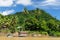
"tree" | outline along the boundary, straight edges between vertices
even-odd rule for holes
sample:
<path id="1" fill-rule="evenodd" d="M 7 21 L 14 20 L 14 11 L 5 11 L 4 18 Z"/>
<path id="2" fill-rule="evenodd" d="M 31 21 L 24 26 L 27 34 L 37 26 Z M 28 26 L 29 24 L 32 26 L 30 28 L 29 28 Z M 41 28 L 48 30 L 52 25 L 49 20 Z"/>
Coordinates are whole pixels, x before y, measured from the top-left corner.
<path id="1" fill-rule="evenodd" d="M 41 20 L 40 23 L 40 27 L 42 31 L 48 31 L 49 29 L 47 25 L 47 22 L 45 20 Z"/>
<path id="2" fill-rule="evenodd" d="M 24 10 L 24 14 L 29 14 L 29 12 L 25 7 Z"/>

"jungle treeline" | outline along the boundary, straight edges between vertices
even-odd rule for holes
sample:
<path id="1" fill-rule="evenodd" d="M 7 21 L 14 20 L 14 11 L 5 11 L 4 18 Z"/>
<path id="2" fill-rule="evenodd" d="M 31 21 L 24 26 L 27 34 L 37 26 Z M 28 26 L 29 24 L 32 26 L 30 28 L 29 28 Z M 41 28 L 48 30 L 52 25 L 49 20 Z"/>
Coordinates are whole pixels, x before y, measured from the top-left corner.
<path id="1" fill-rule="evenodd" d="M 37 8 L 34 10 L 27 10 L 25 7 L 24 10 L 21 12 L 17 12 L 14 14 L 12 14 L 4 16 L 0 14 L 0 32 L 7 32 L 8 34 L 8 32 L 12 33 L 21 31 L 21 30 L 25 31 L 29 31 L 33 33 L 34 32 L 47 35 L 48 34 L 50 36 L 60 36 L 60 20 L 57 19 L 52 16 L 48 13 L 41 9 Z"/>

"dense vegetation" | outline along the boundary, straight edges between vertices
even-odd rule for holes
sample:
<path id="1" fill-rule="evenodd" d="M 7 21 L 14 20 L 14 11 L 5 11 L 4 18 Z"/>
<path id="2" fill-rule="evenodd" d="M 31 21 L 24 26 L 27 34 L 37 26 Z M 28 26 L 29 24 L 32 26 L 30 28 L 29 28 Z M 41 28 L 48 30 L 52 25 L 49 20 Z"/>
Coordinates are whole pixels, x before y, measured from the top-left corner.
<path id="1" fill-rule="evenodd" d="M 55 18 L 54 18 L 49 14 L 47 13 L 43 10 L 37 8 L 34 10 L 28 10 L 25 8 L 23 12 L 17 12 L 17 13 L 5 16 L 4 16 L 0 14 L 0 32 L 8 32 L 6 33 L 11 32 L 12 33 L 17 31 L 18 32 L 21 30 L 28 31 L 30 31 L 33 32 L 31 31 L 35 32 L 39 32 L 41 34 L 47 34 L 51 36 L 60 36 L 60 21 Z"/>

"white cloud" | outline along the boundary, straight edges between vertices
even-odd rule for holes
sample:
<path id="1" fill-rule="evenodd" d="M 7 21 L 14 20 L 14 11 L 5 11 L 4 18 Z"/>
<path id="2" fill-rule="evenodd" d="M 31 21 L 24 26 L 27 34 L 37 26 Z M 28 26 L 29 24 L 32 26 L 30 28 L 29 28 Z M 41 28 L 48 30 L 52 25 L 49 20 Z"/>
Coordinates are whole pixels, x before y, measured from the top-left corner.
<path id="1" fill-rule="evenodd" d="M 42 8 L 45 9 L 50 9 L 48 8 L 56 9 L 60 9 L 60 0 L 47 0 L 40 2 L 41 1 L 33 2 L 33 6 L 36 7 Z"/>
<path id="2" fill-rule="evenodd" d="M 17 0 L 16 4 L 21 4 L 25 6 L 33 4 L 32 3 L 32 1 L 30 0 Z"/>
<path id="3" fill-rule="evenodd" d="M 16 1 L 14 0 L 0 0 L 0 7 L 3 7 L 1 6 L 6 7 L 13 5 L 13 1 Z"/>
<path id="4" fill-rule="evenodd" d="M 14 12 L 14 10 L 5 10 L 7 11 L 0 12 L 0 14 L 5 15 L 3 16 L 8 15 Z"/>
<path id="5" fill-rule="evenodd" d="M 60 6 L 60 1 L 58 0 L 45 0 L 47 1 L 43 1 L 42 4 L 41 2 L 42 6 L 49 6 L 47 5 L 56 6 Z"/>
<path id="6" fill-rule="evenodd" d="M 60 0 L 49 0 L 41 1 L 37 0 L 36 2 L 31 0 L 0 0 L 0 7 L 6 7 L 15 6 L 19 4 L 20 5 L 21 4 L 25 6 L 31 5 L 35 6 L 33 5 L 40 6 L 49 6 L 47 5 L 52 6 L 50 5 L 55 6 L 60 6 Z"/>
<path id="7" fill-rule="evenodd" d="M 19 4 L 20 5 L 21 4 L 25 6 L 31 5 L 32 3 L 32 1 L 30 0 L 0 0 L 0 7 L 6 7 L 15 6 Z"/>
<path id="8" fill-rule="evenodd" d="M 48 0 L 42 1 L 36 0 L 38 1 L 34 0 L 36 1 L 28 0 L 0 0 L 0 7 L 7 7 L 14 6 L 14 7 L 18 5 L 21 5 L 28 6 L 28 5 L 36 7 L 43 7 L 46 8 L 44 7 L 49 8 L 49 7 L 56 8 L 60 8 L 60 0 Z"/>

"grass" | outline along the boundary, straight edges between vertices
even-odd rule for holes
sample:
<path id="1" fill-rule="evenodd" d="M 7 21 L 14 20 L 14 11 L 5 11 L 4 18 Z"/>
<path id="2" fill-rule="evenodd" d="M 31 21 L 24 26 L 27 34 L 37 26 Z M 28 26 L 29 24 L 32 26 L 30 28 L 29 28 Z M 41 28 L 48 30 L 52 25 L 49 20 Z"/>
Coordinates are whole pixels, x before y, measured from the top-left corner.
<path id="1" fill-rule="evenodd" d="M 60 40 L 60 37 L 0 37 L 0 40 Z"/>

